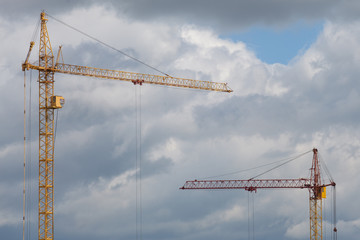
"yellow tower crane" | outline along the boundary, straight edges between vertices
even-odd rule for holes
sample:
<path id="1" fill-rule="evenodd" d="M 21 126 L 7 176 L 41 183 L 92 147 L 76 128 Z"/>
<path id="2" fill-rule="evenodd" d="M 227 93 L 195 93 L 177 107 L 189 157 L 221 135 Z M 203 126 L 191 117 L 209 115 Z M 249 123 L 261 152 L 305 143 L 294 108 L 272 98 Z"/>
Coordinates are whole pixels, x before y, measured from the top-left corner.
<path id="1" fill-rule="evenodd" d="M 39 84 L 39 187 L 38 218 L 38 240 L 54 240 L 54 110 L 61 108 L 64 102 L 64 98 L 54 94 L 54 77 L 55 73 L 60 73 L 109 79 L 127 81 L 140 85 L 144 83 L 186 88 L 198 89 L 223 92 L 233 92 L 225 83 L 219 83 L 208 81 L 203 81 L 165 76 L 136 73 L 121 71 L 104 69 L 59 63 L 58 60 L 54 61 L 54 57 L 46 24 L 47 22 L 45 11 L 40 14 L 41 25 L 39 49 L 39 61 L 37 66 L 29 63 L 30 54 L 35 42 L 30 42 L 30 48 L 26 58 L 22 66 L 23 71 L 31 69 L 38 70 L 39 74 L 38 80 Z M 58 56 L 60 55 L 60 47 Z"/>

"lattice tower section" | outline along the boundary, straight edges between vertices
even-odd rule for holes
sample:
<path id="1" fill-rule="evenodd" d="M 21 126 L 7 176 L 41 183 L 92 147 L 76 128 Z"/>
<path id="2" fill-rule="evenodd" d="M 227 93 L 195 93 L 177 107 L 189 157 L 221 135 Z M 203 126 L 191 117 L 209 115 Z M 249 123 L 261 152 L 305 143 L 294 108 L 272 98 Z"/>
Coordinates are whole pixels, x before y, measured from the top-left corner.
<path id="1" fill-rule="evenodd" d="M 46 25 L 47 20 L 43 11 L 41 14 L 41 26 L 39 50 L 39 66 L 44 68 L 44 70 L 39 70 L 39 189 L 38 234 L 39 240 L 53 240 L 54 226 L 53 212 L 54 206 L 54 191 L 53 187 L 54 183 L 54 110 L 50 105 L 50 100 L 53 95 L 54 97 L 54 72 L 45 70 L 48 68 L 54 68 L 54 58 L 52 50 Z"/>

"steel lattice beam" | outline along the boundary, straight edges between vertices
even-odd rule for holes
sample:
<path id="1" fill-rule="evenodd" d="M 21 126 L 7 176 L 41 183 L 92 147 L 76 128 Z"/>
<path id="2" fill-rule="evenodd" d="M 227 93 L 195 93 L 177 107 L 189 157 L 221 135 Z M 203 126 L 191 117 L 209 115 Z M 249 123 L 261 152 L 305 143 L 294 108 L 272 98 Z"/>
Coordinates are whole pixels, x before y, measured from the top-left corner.
<path id="1" fill-rule="evenodd" d="M 53 188 L 54 182 L 54 162 L 53 164 L 54 156 L 54 109 L 49 108 L 49 101 L 54 94 L 54 72 L 41 71 L 39 70 L 39 150 L 39 194 L 38 219 L 39 223 L 38 228 L 38 232 L 39 240 L 52 240 L 53 236 L 54 224 L 53 220 L 54 194 Z M 46 25 L 45 13 L 41 13 L 41 26 L 39 50 L 39 65 L 44 69 L 54 67 L 54 59 L 52 50 Z"/>

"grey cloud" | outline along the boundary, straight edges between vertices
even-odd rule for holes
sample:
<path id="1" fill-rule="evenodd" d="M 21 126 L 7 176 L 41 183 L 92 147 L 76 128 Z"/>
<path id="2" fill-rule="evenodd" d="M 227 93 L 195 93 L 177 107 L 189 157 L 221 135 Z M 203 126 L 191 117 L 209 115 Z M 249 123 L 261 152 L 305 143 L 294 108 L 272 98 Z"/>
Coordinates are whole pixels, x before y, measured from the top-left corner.
<path id="1" fill-rule="evenodd" d="M 345 21 L 358 19 L 358 13 L 360 5 L 356 0 L 348 1 L 323 0 L 317 1 L 303 1 L 299 0 L 293 1 L 264 0 L 258 1 L 245 1 L 229 0 L 220 2 L 215 0 L 205 1 L 196 1 L 156 0 L 152 1 L 140 0 L 126 0 L 116 1 L 112 0 L 98 1 L 47 1 L 41 0 L 31 1 L 18 1 L 2 0 L 0 14 L 5 17 L 12 17 L 16 20 L 25 16 L 33 16 L 37 14 L 42 10 L 46 10 L 49 14 L 56 15 L 77 8 L 82 8 L 87 9 L 94 5 L 102 5 L 110 9 L 115 9 L 121 15 L 125 15 L 135 20 L 192 23 L 215 28 L 220 32 L 231 32 L 255 25 L 263 25 L 275 28 L 283 27 L 300 19 L 310 21 L 326 19 Z"/>
<path id="2" fill-rule="evenodd" d="M 247 26 L 257 24 L 274 25 L 272 24 L 282 25 L 295 20 L 304 18 L 309 19 L 315 19 L 322 18 L 331 12 L 332 9 L 337 6 L 337 1 L 293 1 L 289 2 L 285 1 L 223 1 L 221 2 L 213 0 L 209 1 L 171 1 L 161 0 L 151 1 L 140 0 L 136 1 L 124 1 L 118 2 L 113 1 L 114 6 L 117 6 L 119 10 L 124 9 L 125 14 L 131 15 L 137 19 L 160 19 L 164 17 L 174 19 L 181 17 L 198 24 L 211 26 L 214 25 L 222 29 L 238 29 Z"/>
<path id="3" fill-rule="evenodd" d="M 356 127 L 360 116 L 356 106 L 359 106 L 359 101 L 358 82 L 355 76 L 345 76 L 347 72 L 353 74 L 358 71 L 355 66 L 350 70 L 339 76 L 338 73 L 343 71 L 339 71 L 335 63 L 329 72 L 325 73 L 318 79 L 314 79 L 310 84 L 301 86 L 295 84 L 289 92 L 281 96 L 273 96 L 253 95 L 241 97 L 235 96 L 216 106 L 199 106 L 194 111 L 199 129 L 204 129 L 204 131 L 216 131 L 215 125 L 219 122 L 223 123 L 224 127 L 216 134 L 223 134 L 236 133 L 244 135 L 251 135 L 260 133 L 264 135 L 275 136 L 289 131 L 300 135 L 305 133 L 311 134 L 315 131 L 322 129 L 326 129 L 330 126 L 335 125 L 339 125 Z M 322 86 L 317 86 L 317 81 L 323 81 Z"/>
<path id="4" fill-rule="evenodd" d="M 130 1 L 126 0 L 124 1 L 110 1 L 121 13 L 132 17 L 135 19 L 163 21 L 171 20 L 176 22 L 178 20 L 205 26 L 216 28 L 218 32 L 230 32 L 240 30 L 253 25 L 263 25 L 275 28 L 281 28 L 299 20 L 314 21 L 325 19 L 340 20 L 349 20 L 358 19 L 358 12 L 360 5 L 357 1 L 328 1 L 324 0 L 316 1 L 277 1 L 279 0 L 269 1 L 264 0 L 258 1 L 240 1 L 234 0 L 218 1 L 214 0 L 206 1 L 174 1 L 160 0 L 150 1 L 142 0 Z"/>
<path id="5" fill-rule="evenodd" d="M 80 0 L 74 1 L 68 0 L 62 1 L 58 1 L 34 0 L 30 1 L 18 0 L 1 0 L 0 3 L 1 6 L 0 13 L 1 16 L 7 19 L 13 19 L 13 21 L 17 21 L 27 19 L 28 17 L 39 16 L 40 12 L 44 10 L 50 14 L 57 14 L 62 12 L 69 11 L 74 8 L 79 7 L 87 8 L 92 5 L 87 1 Z"/>

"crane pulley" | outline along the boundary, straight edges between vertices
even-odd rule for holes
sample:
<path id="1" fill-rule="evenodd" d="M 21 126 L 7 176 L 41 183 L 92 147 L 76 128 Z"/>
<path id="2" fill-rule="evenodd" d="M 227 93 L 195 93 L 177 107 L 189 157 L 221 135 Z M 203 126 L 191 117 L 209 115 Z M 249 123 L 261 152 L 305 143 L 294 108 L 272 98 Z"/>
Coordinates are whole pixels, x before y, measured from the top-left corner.
<path id="1" fill-rule="evenodd" d="M 61 63 L 59 62 L 61 46 L 57 58 L 54 62 L 54 57 L 46 24 L 48 20 L 44 11 L 40 15 L 40 23 L 41 23 L 39 48 L 38 65 L 30 64 L 29 59 L 34 43 L 32 40 L 27 56 L 22 66 L 23 71 L 31 69 L 38 70 L 39 94 L 39 187 L 38 228 L 38 236 L 39 240 L 54 240 L 54 141 L 54 110 L 62 107 L 64 103 L 64 98 L 54 94 L 54 77 L 55 73 L 59 73 L 108 79 L 126 81 L 136 84 L 150 84 L 212 91 L 227 92 L 229 93 L 233 91 L 228 87 L 226 83 L 221 83 L 173 77 L 129 72 L 105 69 Z"/>

